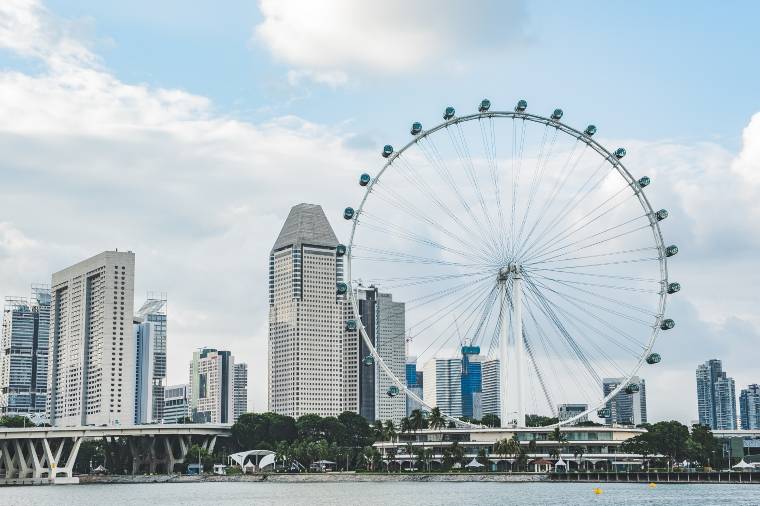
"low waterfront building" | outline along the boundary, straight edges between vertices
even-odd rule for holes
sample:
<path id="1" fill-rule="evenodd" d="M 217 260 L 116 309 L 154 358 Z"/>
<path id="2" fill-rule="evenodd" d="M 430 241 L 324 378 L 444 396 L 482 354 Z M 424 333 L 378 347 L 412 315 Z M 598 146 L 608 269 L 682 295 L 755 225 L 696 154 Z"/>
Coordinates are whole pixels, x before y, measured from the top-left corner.
<path id="1" fill-rule="evenodd" d="M 428 429 L 400 434 L 395 441 L 379 441 L 374 444 L 381 454 L 385 466 L 407 469 L 414 468 L 420 450 L 430 451 L 429 463 L 431 470 L 443 468 L 444 452 L 455 444 L 464 449 L 464 460 L 475 459 L 484 454 L 490 470 L 512 470 L 516 465 L 514 455 L 499 453 L 497 442 L 511 439 L 516 435 L 526 453 L 528 467 L 535 461 L 550 461 L 552 465 L 558 462 L 557 455 L 569 470 L 579 469 L 602 470 L 624 470 L 638 467 L 644 462 L 641 455 L 626 453 L 622 448 L 623 442 L 647 431 L 639 428 L 598 426 L 584 427 L 573 426 L 560 428 L 567 441 L 559 443 L 553 439 L 553 428 L 476 428 Z"/>

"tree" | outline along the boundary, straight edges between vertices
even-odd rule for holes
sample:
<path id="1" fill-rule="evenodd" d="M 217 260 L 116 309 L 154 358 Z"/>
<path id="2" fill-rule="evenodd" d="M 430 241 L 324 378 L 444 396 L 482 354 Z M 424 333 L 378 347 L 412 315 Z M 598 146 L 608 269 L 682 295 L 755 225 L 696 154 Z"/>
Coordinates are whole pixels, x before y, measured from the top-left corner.
<path id="1" fill-rule="evenodd" d="M 452 443 L 450 449 L 451 453 L 454 463 L 459 463 L 463 466 L 465 464 L 464 459 L 465 453 L 465 449 L 456 441 Z"/>
<path id="2" fill-rule="evenodd" d="M 298 438 L 303 440 L 314 441 L 318 440 L 324 437 L 324 434 L 322 424 L 322 418 L 316 414 L 304 414 L 296 420 L 296 426 L 298 433 Z"/>
<path id="3" fill-rule="evenodd" d="M 412 431 L 413 429 L 412 423 L 409 417 L 404 417 L 401 419 L 400 426 L 400 430 L 401 434 L 407 433 Z"/>
<path id="4" fill-rule="evenodd" d="M 382 420 L 375 420 L 372 425 L 372 430 L 375 441 L 380 441 L 384 440 L 385 433 L 385 429 Z"/>
<path id="5" fill-rule="evenodd" d="M 567 444 L 568 443 L 567 436 L 561 431 L 559 426 L 556 426 L 550 435 L 551 439 L 557 442 L 556 452 L 550 452 L 556 456 L 556 458 L 559 458 L 562 451 Z"/>
<path id="6" fill-rule="evenodd" d="M 526 416 L 526 426 L 531 427 L 540 427 L 557 424 L 560 420 L 556 417 L 548 417 L 534 414 L 530 414 Z"/>
<path id="7" fill-rule="evenodd" d="M 200 461 L 204 472 L 213 466 L 213 456 L 205 449 L 194 443 L 189 449 L 185 461 L 186 465 L 192 464 L 196 464 Z"/>
<path id="8" fill-rule="evenodd" d="M 357 448 L 367 446 L 373 443 L 372 431 L 366 419 L 357 413 L 346 411 L 340 414 L 338 419 L 344 426 L 346 433 L 346 437 L 344 444 Z"/>
<path id="9" fill-rule="evenodd" d="M 585 450 L 583 446 L 574 446 L 570 448 L 570 449 L 576 459 L 578 459 L 579 463 L 579 468 L 583 467 L 582 466 L 582 461 Z"/>
<path id="10" fill-rule="evenodd" d="M 0 427 L 15 428 L 34 427 L 35 425 L 26 417 L 18 415 L 8 415 L 0 417 Z"/>
<path id="11" fill-rule="evenodd" d="M 442 428 L 446 426 L 446 422 L 444 417 L 438 407 L 434 407 L 431 411 L 429 420 L 429 424 L 432 429 L 438 429 Z"/>
<path id="12" fill-rule="evenodd" d="M 687 454 L 690 459 L 695 461 L 704 466 L 716 467 L 717 463 L 715 457 L 722 455 L 722 447 L 720 443 L 714 436 L 709 427 L 695 423 L 692 427 L 691 434 L 687 443 Z"/>
<path id="13" fill-rule="evenodd" d="M 274 449 L 277 443 L 283 441 L 289 443 L 294 442 L 298 436 L 295 420 L 291 417 L 281 415 L 273 413 L 244 413 L 232 427 L 232 437 L 238 448 L 243 450 L 260 449 Z"/>
<path id="14" fill-rule="evenodd" d="M 481 420 L 481 424 L 490 427 L 500 427 L 501 424 L 499 416 L 492 414 L 485 414 Z"/>
<path id="15" fill-rule="evenodd" d="M 416 409 L 411 412 L 410 416 L 410 420 L 412 427 L 415 432 L 427 427 L 427 421 L 424 415 L 420 409 Z"/>
<path id="16" fill-rule="evenodd" d="M 485 467 L 484 469 L 488 469 L 489 463 L 487 456 L 486 451 L 484 448 L 480 448 L 477 455 L 477 461 Z"/>
<path id="17" fill-rule="evenodd" d="M 395 440 L 397 434 L 396 429 L 394 423 L 390 420 L 386 420 L 383 432 L 385 439 L 391 442 Z"/>
<path id="18" fill-rule="evenodd" d="M 326 417 L 321 419 L 320 426 L 322 435 L 329 443 L 343 444 L 346 440 L 348 436 L 347 430 L 343 423 L 337 417 Z"/>
<path id="19" fill-rule="evenodd" d="M 105 454 L 102 441 L 96 440 L 86 440 L 81 443 L 74 466 L 74 472 L 81 474 L 88 474 L 95 468 L 101 465 L 105 467 Z"/>

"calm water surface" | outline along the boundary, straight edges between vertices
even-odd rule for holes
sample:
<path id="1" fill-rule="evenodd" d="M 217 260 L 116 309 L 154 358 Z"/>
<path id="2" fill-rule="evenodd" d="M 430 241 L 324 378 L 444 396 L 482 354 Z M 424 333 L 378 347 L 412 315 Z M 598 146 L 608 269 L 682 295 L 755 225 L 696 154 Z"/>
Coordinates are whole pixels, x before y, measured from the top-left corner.
<path id="1" fill-rule="evenodd" d="M 15 487 L 0 488 L 0 505 L 70 506 L 161 505 L 284 505 L 288 504 L 339 505 L 471 505 L 475 504 L 570 505 L 760 505 L 760 485 L 659 485 L 651 490 L 646 484 L 601 484 L 602 495 L 594 495 L 595 484 L 505 483 L 389 483 L 201 483 L 167 484 L 112 484 L 102 485 Z"/>

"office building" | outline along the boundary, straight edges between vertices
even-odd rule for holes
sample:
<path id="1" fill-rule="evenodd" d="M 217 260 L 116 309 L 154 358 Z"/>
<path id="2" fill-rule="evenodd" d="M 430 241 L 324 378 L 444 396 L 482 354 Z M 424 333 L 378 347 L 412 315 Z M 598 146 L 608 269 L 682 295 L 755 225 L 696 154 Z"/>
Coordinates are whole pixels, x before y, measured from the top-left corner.
<path id="1" fill-rule="evenodd" d="M 588 410 L 588 404 L 559 404 L 557 411 L 559 421 L 564 421 L 574 417 Z M 588 416 L 582 416 L 573 423 L 579 423 L 588 421 Z"/>
<path id="2" fill-rule="evenodd" d="M 246 363 L 234 363 L 234 370 L 233 397 L 234 404 L 233 413 L 233 421 L 236 422 L 242 414 L 248 412 L 248 369 Z"/>
<path id="3" fill-rule="evenodd" d="M 132 252 L 107 251 L 53 274 L 51 286 L 51 302 L 48 388 L 48 411 L 51 425 L 59 426 L 132 424 L 134 420 L 135 371 L 136 346 L 132 327 L 134 291 L 134 275 L 135 257 Z"/>
<path id="4" fill-rule="evenodd" d="M 711 359 L 697 367 L 696 374 L 699 423 L 715 430 L 731 430 L 737 428 L 737 416 L 735 394 L 735 384 L 733 378 L 728 377 L 726 372 L 722 370 L 722 362 L 717 359 Z"/>
<path id="5" fill-rule="evenodd" d="M 462 415 L 469 418 L 480 419 L 482 415 L 482 367 L 480 354 L 480 347 L 476 346 L 464 346 L 461 348 L 462 358 L 462 369 L 461 381 L 462 403 Z"/>
<path id="6" fill-rule="evenodd" d="M 434 358 L 425 363 L 423 370 L 424 374 L 423 399 L 431 408 L 438 407 L 442 412 L 454 417 L 462 417 L 462 395 L 461 386 L 462 360 L 458 358 Z"/>
<path id="7" fill-rule="evenodd" d="M 185 384 L 166 386 L 163 397 L 164 401 L 163 416 L 163 423 L 172 424 L 190 417 L 190 408 L 189 385 Z"/>
<path id="8" fill-rule="evenodd" d="M 46 404 L 47 388 L 48 346 L 50 314 L 50 288 L 43 285 L 32 285 L 32 298 L 6 297 L 5 302 L 0 339 L 0 415 L 44 416 Z"/>
<path id="9" fill-rule="evenodd" d="M 375 341 L 378 353 L 396 378 L 403 378 L 405 374 L 406 351 L 405 328 L 405 303 L 393 301 L 392 294 L 377 292 L 377 323 Z M 375 363 L 377 383 L 377 419 L 385 421 L 390 420 L 397 424 L 406 414 L 406 404 L 405 395 L 388 396 L 388 392 L 391 387 L 396 385 L 385 371 Z"/>
<path id="10" fill-rule="evenodd" d="M 760 429 L 760 385 L 756 384 L 750 384 L 746 389 L 742 389 L 740 395 L 740 416 L 741 424 L 740 428 L 746 430 L 755 430 Z"/>
<path id="11" fill-rule="evenodd" d="M 346 318 L 352 314 L 347 308 L 346 296 L 338 293 L 337 284 L 343 282 L 343 249 L 338 250 L 338 241 L 321 207 L 313 204 L 299 204 L 292 208 L 270 253 L 269 266 L 269 291 L 268 402 L 269 410 L 281 414 L 296 417 L 311 413 L 327 416 L 337 416 L 347 408 L 358 412 L 358 362 L 345 358 L 359 353 L 356 332 L 346 333 Z M 347 351 L 348 347 L 355 349 L 352 355 Z M 351 381 L 346 380 L 347 375 L 353 377 Z"/>
<path id="12" fill-rule="evenodd" d="M 134 341 L 136 348 L 136 364 L 134 377 L 135 381 L 134 396 L 134 424 L 147 424 L 154 421 L 153 410 L 154 404 L 153 400 L 154 354 L 154 341 L 155 325 L 151 322 L 144 321 L 138 317 L 134 317 L 133 322 Z M 163 391 L 161 397 L 163 401 Z"/>
<path id="13" fill-rule="evenodd" d="M 370 422 L 380 419 L 377 415 L 377 372 L 378 366 L 372 356 L 368 346 L 358 334 L 358 330 L 347 330 L 346 333 L 350 343 L 356 338 L 358 355 L 353 356 L 351 360 L 359 363 L 357 370 L 357 381 L 358 413 Z M 373 288 L 369 289 L 359 288 L 356 294 L 360 318 L 371 344 L 376 345 L 377 321 L 377 290 Z M 349 312 L 348 319 L 352 317 Z M 350 304 L 345 305 L 350 309 Z"/>
<path id="14" fill-rule="evenodd" d="M 421 399 L 424 397 L 423 389 L 424 381 L 424 376 L 423 371 L 417 371 L 417 357 L 408 357 L 406 363 L 406 372 L 405 377 L 407 388 Z M 423 409 L 422 404 L 407 396 L 406 399 L 406 415 L 409 416 L 411 412 L 417 409 Z"/>
<path id="15" fill-rule="evenodd" d="M 230 352 L 208 348 L 204 348 L 193 353 L 193 357 L 189 367 L 189 392 L 191 417 L 195 423 L 232 423 L 234 416 L 234 358 Z"/>
<path id="16" fill-rule="evenodd" d="M 647 422 L 646 389 L 646 384 L 644 379 L 634 376 L 627 385 L 638 385 L 638 391 L 628 393 L 626 388 L 623 389 L 607 402 L 605 407 L 609 410 L 610 416 L 605 418 L 605 424 L 639 425 Z M 603 378 L 603 392 L 606 397 L 613 391 L 624 381 L 624 378 Z"/>
<path id="17" fill-rule="evenodd" d="M 164 401 L 163 397 L 167 371 L 167 359 L 166 355 L 167 343 L 167 298 L 166 293 L 157 293 L 149 292 L 146 301 L 137 312 L 136 316 L 145 322 L 152 324 L 151 334 L 153 340 L 151 344 L 152 368 L 152 378 L 150 378 L 152 399 L 151 414 L 152 421 L 159 421 L 164 418 L 163 413 Z"/>
<path id="18" fill-rule="evenodd" d="M 490 414 L 500 416 L 500 363 L 499 359 L 492 359 L 482 361 L 482 391 L 481 395 L 482 403 L 482 415 Z"/>

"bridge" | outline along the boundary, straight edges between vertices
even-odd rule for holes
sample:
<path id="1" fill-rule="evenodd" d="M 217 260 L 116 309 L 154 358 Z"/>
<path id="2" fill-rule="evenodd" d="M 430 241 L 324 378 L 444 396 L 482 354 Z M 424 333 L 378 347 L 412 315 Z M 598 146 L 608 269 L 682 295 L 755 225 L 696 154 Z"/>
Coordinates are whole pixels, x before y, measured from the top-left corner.
<path id="1" fill-rule="evenodd" d="M 212 424 L 155 424 L 118 427 L 109 426 L 10 428 L 0 427 L 0 484 L 18 484 L 48 481 L 62 483 L 75 483 L 79 480 L 73 476 L 73 470 L 82 442 L 87 439 L 100 439 L 104 441 L 107 460 L 110 466 L 121 465 L 118 469 L 128 469 L 130 465 L 132 474 L 145 473 L 172 473 L 177 464 L 183 464 L 190 447 L 195 443 L 208 452 L 213 452 L 217 437 L 231 437 L 231 426 Z"/>

